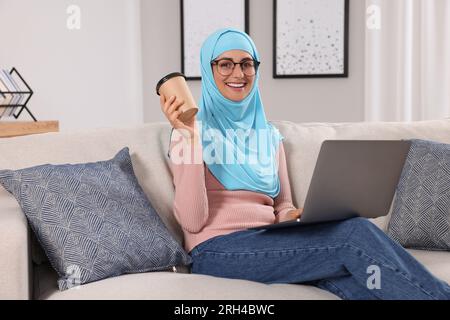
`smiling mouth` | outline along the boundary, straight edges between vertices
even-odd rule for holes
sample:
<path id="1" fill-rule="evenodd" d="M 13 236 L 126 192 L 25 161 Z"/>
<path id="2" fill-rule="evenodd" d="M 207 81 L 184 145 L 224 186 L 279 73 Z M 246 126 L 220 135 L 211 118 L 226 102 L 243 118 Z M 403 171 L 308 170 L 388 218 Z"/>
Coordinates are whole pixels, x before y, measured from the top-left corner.
<path id="1" fill-rule="evenodd" d="M 247 83 L 226 83 L 227 87 L 228 87 L 234 90 L 235 91 L 240 91 L 246 87 Z"/>

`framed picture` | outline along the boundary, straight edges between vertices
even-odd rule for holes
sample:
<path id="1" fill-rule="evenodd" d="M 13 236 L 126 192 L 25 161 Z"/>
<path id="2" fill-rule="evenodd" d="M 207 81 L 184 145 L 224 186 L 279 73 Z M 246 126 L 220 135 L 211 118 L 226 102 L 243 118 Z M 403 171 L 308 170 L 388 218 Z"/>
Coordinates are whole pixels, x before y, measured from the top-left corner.
<path id="1" fill-rule="evenodd" d="M 219 0 L 180 0 L 181 12 L 181 59 L 182 71 L 188 80 L 201 80 L 200 55 L 200 50 L 204 40 L 212 33 L 218 29 L 229 27 L 235 28 L 244 31 L 249 35 L 249 0 L 229 0 L 225 1 Z"/>
<path id="2" fill-rule="evenodd" d="M 348 41 L 349 19 L 349 0 L 304 0 L 300 1 L 286 0 L 274 0 L 273 48 L 274 52 L 273 73 L 273 78 L 297 78 L 320 77 L 348 77 Z"/>

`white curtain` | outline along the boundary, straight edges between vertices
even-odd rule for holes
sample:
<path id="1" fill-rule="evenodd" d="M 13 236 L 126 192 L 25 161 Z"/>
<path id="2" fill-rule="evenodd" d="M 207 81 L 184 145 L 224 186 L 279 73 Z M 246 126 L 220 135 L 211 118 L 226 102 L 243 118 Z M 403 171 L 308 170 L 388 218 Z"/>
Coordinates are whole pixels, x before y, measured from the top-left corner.
<path id="1" fill-rule="evenodd" d="M 367 15 L 366 38 L 366 44 L 365 115 L 366 121 L 411 121 L 435 119 L 440 119 L 450 117 L 450 0 L 366 0 Z"/>

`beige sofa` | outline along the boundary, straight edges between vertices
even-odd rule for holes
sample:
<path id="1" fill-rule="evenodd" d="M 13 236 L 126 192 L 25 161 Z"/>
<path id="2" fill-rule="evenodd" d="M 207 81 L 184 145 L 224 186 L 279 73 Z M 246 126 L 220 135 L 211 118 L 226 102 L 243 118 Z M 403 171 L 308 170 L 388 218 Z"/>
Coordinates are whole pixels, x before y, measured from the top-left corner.
<path id="1" fill-rule="evenodd" d="M 279 284 L 269 285 L 246 281 L 224 279 L 186 273 L 159 272 L 125 275 L 88 284 L 62 292 L 58 291 L 56 284 L 56 274 L 45 262 L 45 258 L 33 239 L 22 211 L 13 197 L 0 186 L 0 299 L 338 299 L 334 295 L 311 286 Z M 89 162 L 110 159 L 124 146 L 129 146 L 135 171 L 140 183 L 157 211 L 174 236 L 181 242 L 182 237 L 180 228 L 172 214 L 173 188 L 167 155 L 170 127 L 168 123 L 154 123 L 132 128 L 110 128 L 88 131 L 65 133 L 54 133 L 23 137 L 0 139 L 0 169 L 17 169 L 47 163 L 55 164 Z M 338 124 L 320 123 L 296 124 L 284 121 L 272 121 L 286 138 L 285 143 L 291 184 L 295 205 L 302 207 L 321 142 L 327 139 L 397 139 L 420 138 L 450 143 L 450 120 L 410 123 L 342 123 Z M 450 283 L 450 252 L 409 251 L 428 268 L 431 272 Z M 383 217 L 372 221 L 382 229 L 386 229 L 388 218 Z"/>

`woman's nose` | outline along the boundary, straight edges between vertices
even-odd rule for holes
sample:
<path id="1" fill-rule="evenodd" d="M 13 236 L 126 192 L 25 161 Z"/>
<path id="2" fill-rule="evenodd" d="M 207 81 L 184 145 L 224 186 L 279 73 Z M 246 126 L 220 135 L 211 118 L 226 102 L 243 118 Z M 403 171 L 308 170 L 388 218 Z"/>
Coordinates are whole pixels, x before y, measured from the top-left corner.
<path id="1" fill-rule="evenodd" d="M 233 76 L 241 78 L 244 77 L 244 74 L 242 70 L 242 66 L 240 64 L 236 64 L 234 69 L 232 75 Z"/>

